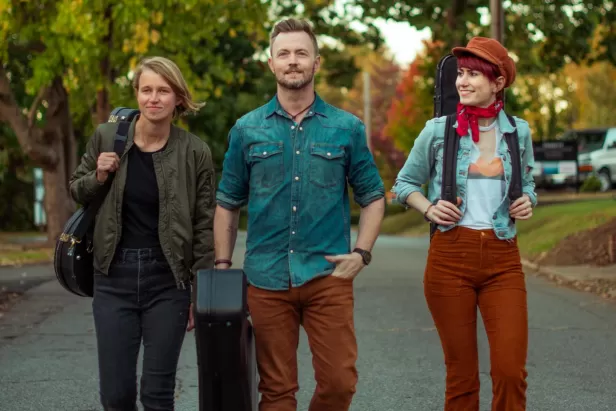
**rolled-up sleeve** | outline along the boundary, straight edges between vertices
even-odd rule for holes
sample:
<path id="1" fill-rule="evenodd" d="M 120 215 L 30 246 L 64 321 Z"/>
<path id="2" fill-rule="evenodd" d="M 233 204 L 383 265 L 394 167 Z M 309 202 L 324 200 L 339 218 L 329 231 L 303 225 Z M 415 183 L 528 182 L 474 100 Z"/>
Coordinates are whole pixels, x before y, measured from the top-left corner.
<path id="1" fill-rule="evenodd" d="M 538 202 L 535 190 L 535 182 L 533 172 L 535 165 L 533 146 L 532 138 L 529 125 L 525 122 L 519 131 L 519 137 L 524 138 L 524 152 L 522 156 L 523 171 L 522 172 L 523 185 L 522 190 L 524 194 L 528 195 L 533 208 L 536 206 Z"/>
<path id="2" fill-rule="evenodd" d="M 434 125 L 433 120 L 429 120 L 415 141 L 410 153 L 404 165 L 398 174 L 391 191 L 395 194 L 395 201 L 408 208 L 407 200 L 408 196 L 414 192 L 422 191 L 422 185 L 426 183 L 430 177 L 430 171 L 432 167 L 432 159 L 431 152 L 434 133 Z"/>
<path id="3" fill-rule="evenodd" d="M 375 201 L 384 197 L 385 193 L 384 185 L 373 157 L 367 145 L 365 127 L 361 121 L 358 121 L 352 136 L 352 144 L 349 169 L 349 183 L 353 190 L 354 201 L 362 207 L 364 207 Z"/>
<path id="4" fill-rule="evenodd" d="M 216 195 L 217 204 L 226 209 L 234 210 L 242 207 L 247 203 L 249 194 L 249 180 L 248 169 L 245 158 L 243 147 L 242 131 L 235 125 L 229 133 L 228 140 L 228 148 L 225 154 L 221 179 Z"/>

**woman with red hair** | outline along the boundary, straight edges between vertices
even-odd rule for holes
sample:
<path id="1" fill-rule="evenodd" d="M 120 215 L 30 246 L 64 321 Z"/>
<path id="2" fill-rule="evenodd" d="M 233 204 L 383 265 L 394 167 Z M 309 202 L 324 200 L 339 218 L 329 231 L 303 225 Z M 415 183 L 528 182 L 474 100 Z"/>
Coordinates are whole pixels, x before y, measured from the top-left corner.
<path id="1" fill-rule="evenodd" d="M 528 331 L 526 289 L 517 242 L 515 221 L 529 219 L 537 202 L 532 171 L 534 164 L 532 142 L 528 122 L 514 116 L 515 124 L 511 123 L 503 109 L 503 91 L 513 83 L 516 73 L 515 63 L 497 40 L 475 37 L 466 46 L 452 49 L 458 63 L 457 90 L 460 98 L 454 128 L 459 139 L 455 175 L 457 204 L 440 199 L 442 183 L 443 156 L 446 116 L 429 120 L 416 140 L 409 156 L 392 189 L 398 202 L 419 211 L 438 228 L 432 237 L 424 279 L 424 293 L 441 341 L 446 367 L 445 411 L 479 411 L 479 383 L 477 333 L 477 306 L 481 313 L 489 341 L 493 390 L 492 411 L 521 411 L 526 409 L 526 366 Z M 512 177 L 512 157 L 504 135 L 517 131 L 521 166 L 522 195 L 512 202 L 507 195 Z M 423 195 L 422 185 L 428 182 L 428 199 Z"/>

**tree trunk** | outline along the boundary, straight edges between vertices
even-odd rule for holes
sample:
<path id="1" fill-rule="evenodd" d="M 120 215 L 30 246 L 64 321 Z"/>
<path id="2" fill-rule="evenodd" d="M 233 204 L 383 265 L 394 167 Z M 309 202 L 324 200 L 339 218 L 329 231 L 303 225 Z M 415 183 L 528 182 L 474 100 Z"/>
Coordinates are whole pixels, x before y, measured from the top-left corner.
<path id="1" fill-rule="evenodd" d="M 105 10 L 103 19 L 108 23 L 107 32 L 102 41 L 108 45 L 106 52 L 100 62 L 99 67 L 102 84 L 101 88 L 97 92 L 97 111 L 96 116 L 98 124 L 107 122 L 111 109 L 109 100 L 108 85 L 113 81 L 110 60 L 110 53 L 113 48 L 113 35 L 112 5 L 108 5 Z"/>
<path id="2" fill-rule="evenodd" d="M 45 190 L 44 203 L 47 225 L 47 237 L 50 244 L 54 243 L 62 232 L 66 222 L 70 217 L 74 208 L 66 183 L 66 175 L 60 167 L 55 170 L 44 170 L 43 177 L 44 188 Z"/>
<path id="3" fill-rule="evenodd" d="M 58 160 L 54 168 L 48 167 L 44 169 L 43 181 L 45 190 L 44 205 L 47 218 L 47 233 L 49 242 L 54 242 L 62 232 L 64 225 L 75 209 L 75 205 L 70 195 L 68 184 L 69 178 L 76 165 L 76 147 L 70 114 L 68 95 L 62 84 L 62 80 L 58 77 L 53 82 L 47 95 L 48 106 L 44 131 L 45 140 L 49 143 L 57 154 Z"/>
<path id="4" fill-rule="evenodd" d="M 64 226 L 74 209 L 74 203 L 71 198 L 68 187 L 68 179 L 76 164 L 76 146 L 74 138 L 69 107 L 68 95 L 63 86 L 61 77 L 56 77 L 49 87 L 41 90 L 27 116 L 23 114 L 25 110 L 17 104 L 13 94 L 4 69 L 0 65 L 0 119 L 6 121 L 15 133 L 22 149 L 36 165 L 42 167 L 44 174 L 44 186 L 45 190 L 44 207 L 46 215 L 48 240 L 52 243 L 56 241 Z M 39 104 L 44 101 L 47 103 L 47 108 L 43 110 L 45 122 L 43 127 L 36 126 L 35 116 L 39 110 Z"/>
<path id="5" fill-rule="evenodd" d="M 467 0 L 453 0 L 450 9 L 448 10 L 446 20 L 448 29 L 451 34 L 451 40 L 450 47 L 462 46 L 466 45 L 465 36 L 466 27 L 463 21 L 459 21 L 465 10 L 467 5 Z"/>

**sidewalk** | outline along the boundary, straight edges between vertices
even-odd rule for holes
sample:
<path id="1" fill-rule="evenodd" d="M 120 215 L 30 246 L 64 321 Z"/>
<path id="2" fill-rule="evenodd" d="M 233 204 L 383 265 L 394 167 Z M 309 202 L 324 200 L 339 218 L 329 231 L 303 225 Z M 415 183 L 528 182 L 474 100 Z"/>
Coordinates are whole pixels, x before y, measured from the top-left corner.
<path id="1" fill-rule="evenodd" d="M 612 299 L 616 301 L 616 265 L 602 266 L 602 267 L 587 265 L 563 266 L 544 266 L 522 258 L 522 264 L 527 273 L 531 273 L 538 276 L 546 278 L 560 285 L 566 286 L 583 291 L 593 293 L 607 299 Z"/>

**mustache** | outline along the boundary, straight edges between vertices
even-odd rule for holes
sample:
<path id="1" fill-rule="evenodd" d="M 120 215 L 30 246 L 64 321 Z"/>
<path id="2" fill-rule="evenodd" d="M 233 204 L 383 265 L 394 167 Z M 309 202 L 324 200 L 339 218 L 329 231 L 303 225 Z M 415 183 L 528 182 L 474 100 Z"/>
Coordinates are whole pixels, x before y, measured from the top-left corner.
<path id="1" fill-rule="evenodd" d="M 293 68 L 288 69 L 290 70 L 285 71 L 285 74 L 296 73 L 303 73 L 303 71 L 298 69 L 297 67 Z"/>

